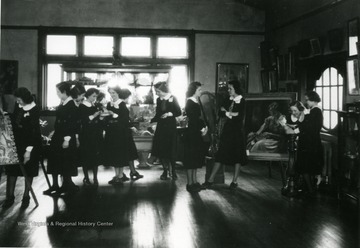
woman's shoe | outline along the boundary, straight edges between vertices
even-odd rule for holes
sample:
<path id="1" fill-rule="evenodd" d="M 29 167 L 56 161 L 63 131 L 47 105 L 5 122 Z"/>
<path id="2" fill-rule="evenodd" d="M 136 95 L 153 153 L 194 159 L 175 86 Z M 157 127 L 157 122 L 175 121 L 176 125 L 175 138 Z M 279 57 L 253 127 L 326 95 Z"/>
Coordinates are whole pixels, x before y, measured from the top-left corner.
<path id="1" fill-rule="evenodd" d="M 238 184 L 234 182 L 232 182 L 229 187 L 229 189 L 231 189 L 232 190 L 237 188 L 238 186 Z"/>
<path id="2" fill-rule="evenodd" d="M 173 170 L 172 173 L 172 179 L 177 180 L 175 179 L 179 179 L 178 178 L 177 174 L 175 170 Z"/>
<path id="3" fill-rule="evenodd" d="M 21 209 L 25 209 L 29 206 L 30 200 L 30 196 L 24 196 L 22 200 L 22 203 L 20 207 Z"/>
<path id="4" fill-rule="evenodd" d="M 7 208 L 11 207 L 14 203 L 14 201 L 15 197 L 13 196 L 9 197 L 7 197 L 4 202 L 2 206 L 3 208 Z"/>
<path id="5" fill-rule="evenodd" d="M 168 171 L 166 170 L 165 169 L 160 177 L 161 180 L 167 180 L 168 178 Z"/>
<path id="6" fill-rule="evenodd" d="M 119 180 L 119 178 L 115 176 L 116 177 L 114 177 L 107 183 L 110 184 L 114 184 L 115 182 L 115 181 Z"/>
<path id="7" fill-rule="evenodd" d="M 206 181 L 201 185 L 206 189 L 211 188 L 213 186 L 213 182 Z"/>
<path id="8" fill-rule="evenodd" d="M 111 184 L 114 185 L 122 185 L 124 181 L 123 178 L 119 178 L 117 177 L 113 180 L 115 181 Z"/>
<path id="9" fill-rule="evenodd" d="M 191 185 L 187 184 L 186 185 L 186 190 L 189 192 L 191 192 Z"/>
<path id="10" fill-rule="evenodd" d="M 93 183 L 94 186 L 97 187 L 98 187 L 99 183 L 98 184 L 98 179 L 94 178 Z"/>
<path id="11" fill-rule="evenodd" d="M 57 192 L 58 190 L 59 192 L 59 187 L 57 186 L 51 186 L 50 188 L 44 191 L 43 192 L 44 195 L 51 195 Z"/>
<path id="12" fill-rule="evenodd" d="M 186 190 L 191 193 L 196 193 L 200 191 L 200 189 L 194 184 L 190 184 L 192 185 L 187 184 L 186 186 Z"/>
<path id="13" fill-rule="evenodd" d="M 89 179 L 88 178 L 84 178 L 83 181 L 85 187 L 88 187 L 92 185 Z"/>
<path id="14" fill-rule="evenodd" d="M 200 184 L 201 183 L 196 182 L 198 183 L 194 183 L 195 187 L 199 189 L 200 192 L 200 190 L 204 190 L 207 188 L 205 186 Z"/>
<path id="15" fill-rule="evenodd" d="M 126 175 L 124 172 L 123 175 L 121 178 L 122 181 L 125 182 L 130 180 Z"/>
<path id="16" fill-rule="evenodd" d="M 144 176 L 140 174 L 136 171 L 134 172 L 130 172 L 130 176 L 131 180 L 136 180 L 144 177 Z"/>

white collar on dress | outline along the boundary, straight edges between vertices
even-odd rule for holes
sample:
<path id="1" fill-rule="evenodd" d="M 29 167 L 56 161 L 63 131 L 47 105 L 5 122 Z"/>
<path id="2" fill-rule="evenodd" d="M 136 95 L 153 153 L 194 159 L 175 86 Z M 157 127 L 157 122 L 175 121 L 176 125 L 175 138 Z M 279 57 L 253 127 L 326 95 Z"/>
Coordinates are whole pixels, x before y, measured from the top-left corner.
<path id="1" fill-rule="evenodd" d="M 298 121 L 300 118 L 296 118 L 295 116 L 291 115 L 291 120 L 294 122 Z M 305 108 L 303 112 L 305 114 L 303 115 L 308 115 L 310 112 L 310 110 L 306 108 Z"/>
<path id="2" fill-rule="evenodd" d="M 235 97 L 235 98 L 231 96 L 230 99 L 231 100 L 238 104 L 238 102 L 239 104 L 242 98 L 242 95 L 239 95 Z"/>
<path id="3" fill-rule="evenodd" d="M 317 105 L 315 106 L 313 106 L 309 111 L 312 109 L 316 108 L 320 108 L 318 109 L 323 110 Z"/>
<path id="4" fill-rule="evenodd" d="M 298 118 L 293 115 L 291 115 L 291 121 L 294 122 L 298 121 L 300 119 Z"/>
<path id="5" fill-rule="evenodd" d="M 88 102 L 90 101 L 85 100 L 81 103 L 87 107 L 89 107 L 93 106 L 92 103 Z"/>
<path id="6" fill-rule="evenodd" d="M 160 97 L 161 100 L 169 100 L 171 96 L 171 94 L 169 93 L 163 97 Z"/>
<path id="7" fill-rule="evenodd" d="M 73 100 L 71 96 L 69 96 L 69 97 L 65 99 L 62 103 L 62 105 L 66 105 L 69 101 Z"/>
<path id="8" fill-rule="evenodd" d="M 190 97 L 187 99 L 191 100 L 196 103 L 199 103 L 198 99 L 194 97 Z"/>
<path id="9" fill-rule="evenodd" d="M 32 108 L 36 106 L 37 105 L 33 102 L 29 103 L 31 104 L 27 104 L 23 106 L 19 105 L 19 107 L 23 109 L 24 111 L 28 111 L 32 109 Z"/>
<path id="10" fill-rule="evenodd" d="M 118 99 L 117 101 L 109 103 L 112 104 L 110 105 L 116 108 L 117 109 L 118 109 L 121 102 L 123 102 L 123 100 L 122 99 Z"/>

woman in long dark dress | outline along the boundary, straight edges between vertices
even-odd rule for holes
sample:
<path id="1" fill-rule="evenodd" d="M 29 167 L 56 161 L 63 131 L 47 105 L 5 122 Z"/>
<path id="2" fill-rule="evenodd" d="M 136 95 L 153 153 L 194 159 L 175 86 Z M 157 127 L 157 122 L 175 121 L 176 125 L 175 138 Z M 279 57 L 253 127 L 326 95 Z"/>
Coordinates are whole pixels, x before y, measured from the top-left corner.
<path id="1" fill-rule="evenodd" d="M 77 112 L 76 117 L 77 117 L 76 124 L 76 131 L 75 135 L 76 139 L 76 154 L 75 161 L 74 161 L 78 167 L 82 166 L 80 146 L 80 139 L 79 137 L 81 129 L 81 120 L 80 105 L 84 100 L 86 91 L 84 86 L 81 82 L 77 82 L 71 89 L 70 91 L 70 95 L 72 98 L 77 108 Z"/>
<path id="2" fill-rule="evenodd" d="M 94 102 L 95 102 L 99 93 L 99 90 L 95 88 L 91 88 L 86 91 L 85 95 L 86 99 L 81 103 L 79 107 L 81 123 L 80 140 L 80 154 L 81 162 L 84 174 L 84 178 L 83 181 L 85 186 L 90 186 L 91 184 L 89 179 L 89 175 L 88 171 L 90 168 L 93 172 L 93 180 L 94 186 L 98 186 L 97 171 L 98 173 L 99 158 L 102 142 L 102 124 L 99 118 L 101 113 L 95 105 L 94 107 Z"/>
<path id="3" fill-rule="evenodd" d="M 25 88 L 17 88 L 14 94 L 17 100 L 18 105 L 12 116 L 12 123 L 15 142 L 20 163 L 24 163 L 23 164 L 31 186 L 33 178 L 38 175 L 38 166 L 40 161 L 41 147 L 41 138 L 39 116 L 40 118 L 40 111 L 36 104 L 34 103 L 33 98 L 29 90 Z M 6 199 L 2 207 L 10 207 L 14 202 L 14 192 L 17 179 L 18 176 L 23 176 L 19 165 L 10 165 L 5 167 L 7 175 Z M 29 204 L 30 197 L 29 194 L 29 188 L 25 183 L 25 188 L 22 200 L 21 208 L 26 208 Z"/>
<path id="4" fill-rule="evenodd" d="M 78 130 L 78 109 L 70 95 L 70 83 L 66 82 L 61 82 L 56 85 L 57 94 L 61 101 L 61 103 L 56 110 L 56 119 L 54 127 L 54 133 L 51 139 L 48 163 L 48 173 L 52 175 L 53 181 L 53 185 L 43 193 L 45 194 L 60 193 L 58 194 L 67 193 L 77 192 L 78 188 L 73 182 L 71 176 L 77 176 L 76 153 L 76 145 L 77 141 L 76 134 Z M 58 176 L 60 174 L 63 178 L 63 184 L 59 189 Z"/>
<path id="5" fill-rule="evenodd" d="M 202 186 L 211 187 L 214 181 L 215 175 L 222 164 L 235 166 L 234 176 L 230 185 L 230 189 L 235 189 L 238 185 L 237 180 L 240 170 L 240 166 L 247 164 L 246 142 L 243 125 L 245 114 L 245 100 L 242 96 L 240 85 L 238 81 L 228 81 L 228 90 L 230 97 L 229 101 L 221 108 L 220 115 L 227 118 L 220 136 L 219 149 L 215 155 L 215 163 L 209 178 Z"/>
<path id="6" fill-rule="evenodd" d="M 201 117 L 201 111 L 199 103 L 199 98 L 201 94 L 201 84 L 198 82 L 192 82 L 189 86 L 186 94 L 188 98 L 186 104 L 185 110 L 188 121 L 188 126 L 185 132 L 184 139 L 184 166 L 187 172 L 187 184 L 186 189 L 190 192 L 197 192 L 201 189 L 201 185 L 197 181 L 197 169 L 201 168 L 204 164 L 205 160 L 205 144 L 203 140 L 202 136 L 206 135 L 207 131 L 207 127 Z"/>
<path id="7" fill-rule="evenodd" d="M 174 96 L 170 94 L 168 86 L 166 82 L 158 82 L 155 86 L 155 91 L 158 96 L 156 103 L 156 113 L 154 117 L 150 122 L 157 122 L 157 126 L 155 132 L 151 154 L 159 159 L 163 166 L 163 172 L 159 179 L 166 180 L 168 177 L 168 172 L 171 166 L 171 171 L 173 179 L 177 178 L 175 167 L 175 151 L 176 129 L 176 117 L 181 116 L 181 110 L 177 100 Z"/>
<path id="8" fill-rule="evenodd" d="M 314 176 L 321 174 L 323 165 L 323 149 L 321 141 L 320 132 L 323 125 L 323 117 L 321 109 L 318 106 L 318 104 L 321 100 L 318 94 L 314 91 L 310 91 L 305 94 L 305 100 L 310 110 L 309 114 L 305 115 L 304 120 L 298 124 L 298 129 L 295 129 L 295 133 L 298 133 L 299 137 L 298 146 L 298 152 L 296 166 L 298 173 L 302 174 L 308 189 L 309 193 L 311 193 L 314 191 L 313 186 L 313 182 Z"/>
<path id="9" fill-rule="evenodd" d="M 129 111 L 126 105 L 127 100 L 131 94 L 129 90 L 116 87 L 109 87 L 109 93 L 113 101 L 107 104 L 107 113 L 108 115 L 105 120 L 106 123 L 105 128 L 104 151 L 104 160 L 106 165 L 114 167 L 115 171 L 115 176 L 108 183 L 116 185 L 121 184 L 126 180 L 123 171 L 123 167 L 128 166 L 130 167 L 130 179 L 138 179 L 144 177 L 135 170 L 134 164 L 134 160 L 138 158 L 137 150 L 133 138 L 130 124 Z"/>

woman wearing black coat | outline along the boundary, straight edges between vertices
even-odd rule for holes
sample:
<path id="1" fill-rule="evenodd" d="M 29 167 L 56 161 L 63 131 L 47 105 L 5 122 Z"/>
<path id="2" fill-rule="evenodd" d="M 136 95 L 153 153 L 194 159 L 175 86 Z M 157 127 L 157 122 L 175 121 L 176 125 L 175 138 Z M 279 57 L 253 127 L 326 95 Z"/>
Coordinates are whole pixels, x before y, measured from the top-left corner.
<path id="1" fill-rule="evenodd" d="M 91 186 L 88 170 L 92 170 L 93 174 L 93 180 L 94 186 L 98 186 L 98 181 L 97 176 L 99 161 L 101 147 L 103 142 L 102 141 L 103 132 L 102 123 L 100 117 L 101 111 L 93 104 L 96 100 L 99 93 L 99 90 L 95 88 L 91 88 L 86 91 L 85 95 L 86 99 L 80 104 L 79 109 L 80 114 L 81 126 L 79 137 L 80 143 L 80 159 L 84 174 L 84 178 L 83 181 L 85 186 Z"/>
<path id="2" fill-rule="evenodd" d="M 53 179 L 53 185 L 43 193 L 45 194 L 60 193 L 58 194 L 67 193 L 71 193 L 78 190 L 78 186 L 74 184 L 71 177 L 78 175 L 76 162 L 77 154 L 77 139 L 76 134 L 78 131 L 78 108 L 70 95 L 70 89 L 71 85 L 67 82 L 61 82 L 56 85 L 57 94 L 61 101 L 61 103 L 56 110 L 56 119 L 54 127 L 54 133 L 51 139 L 48 163 L 48 173 L 52 175 Z M 59 187 L 58 180 L 58 175 L 63 176 L 63 183 L 60 189 Z"/>
<path id="3" fill-rule="evenodd" d="M 323 119 L 322 110 L 318 106 L 318 104 L 321 100 L 320 96 L 314 91 L 310 91 L 305 94 L 305 99 L 306 103 L 310 110 L 309 114 L 305 115 L 304 120 L 298 124 L 298 129 L 295 129 L 295 133 L 298 133 L 299 137 L 297 150 L 298 150 L 296 165 L 297 170 L 299 174 L 302 174 L 307 187 L 309 193 L 313 193 L 314 189 L 314 176 L 321 174 L 324 162 L 323 159 L 323 148 L 322 146 L 320 132 L 323 125 Z"/>
<path id="4" fill-rule="evenodd" d="M 173 179 L 177 178 L 175 167 L 175 152 L 176 130 L 176 117 L 181 116 L 181 110 L 177 100 L 174 96 L 170 94 L 168 86 L 166 82 L 158 82 L 155 86 L 155 91 L 158 96 L 156 103 L 156 113 L 154 117 L 150 122 L 157 122 L 155 133 L 153 140 L 153 145 L 151 155 L 159 158 L 163 166 L 163 172 L 159 179 L 166 180 L 168 176 L 169 167 L 171 166 L 171 170 Z"/>
<path id="5" fill-rule="evenodd" d="M 185 132 L 184 137 L 184 166 L 187 172 L 187 184 L 186 189 L 190 192 L 196 192 L 201 190 L 201 186 L 197 181 L 197 169 L 201 168 L 204 164 L 205 160 L 205 144 L 203 140 L 202 136 L 206 135 L 207 131 L 207 127 L 201 117 L 201 111 L 199 103 L 199 98 L 201 94 L 201 84 L 198 82 L 192 82 L 189 86 L 186 95 L 188 96 L 185 108 L 186 115 L 188 119 L 188 125 Z"/>
<path id="6" fill-rule="evenodd" d="M 131 94 L 129 90 L 118 87 L 109 87 L 109 93 L 112 99 L 112 102 L 108 103 L 106 112 L 108 115 L 105 120 L 104 158 L 105 165 L 113 166 L 115 170 L 115 176 L 108 182 L 115 185 L 121 184 L 128 179 L 123 172 L 123 167 L 128 166 L 130 167 L 130 178 L 135 180 L 144 177 L 135 170 L 134 164 L 134 160 L 138 158 L 137 150 L 133 139 L 129 115 L 129 111 L 126 105 L 127 100 Z"/>
<path id="7" fill-rule="evenodd" d="M 77 167 L 82 166 L 80 146 L 80 140 L 79 136 L 81 128 L 81 119 L 80 106 L 81 104 L 84 100 L 86 91 L 84 85 L 80 82 L 76 82 L 74 86 L 73 85 L 70 91 L 70 95 L 74 102 L 76 107 L 77 107 L 77 112 L 76 116 L 77 118 L 76 123 L 77 123 L 75 136 L 76 138 L 76 157 L 74 162 L 76 163 Z"/>
<path id="8" fill-rule="evenodd" d="M 235 166 L 234 176 L 230 185 L 230 189 L 235 189 L 237 186 L 237 180 L 240 170 L 240 166 L 247 164 L 246 143 L 244 130 L 245 104 L 245 100 L 242 96 L 240 85 L 238 81 L 228 81 L 228 90 L 230 97 L 229 101 L 221 108 L 220 115 L 222 116 L 226 116 L 226 121 L 220 136 L 219 149 L 215 155 L 215 163 L 208 181 L 203 184 L 206 187 L 210 187 L 213 183 L 216 174 L 221 164 Z"/>
<path id="9" fill-rule="evenodd" d="M 29 90 L 25 88 L 17 88 L 14 94 L 17 100 L 18 105 L 12 116 L 12 123 L 15 142 L 19 159 L 22 164 L 23 162 L 26 173 L 29 178 L 30 185 L 32 184 L 33 178 L 38 175 L 38 167 L 40 160 L 41 148 L 42 142 L 41 138 L 39 116 L 40 118 L 40 111 L 36 104 L 34 103 L 33 98 Z M 2 207 L 10 207 L 14 202 L 14 192 L 17 179 L 18 176 L 23 176 L 19 165 L 10 165 L 6 167 L 7 178 L 6 199 Z M 29 194 L 29 188 L 25 183 L 25 188 L 21 207 L 26 208 L 29 204 L 30 197 Z"/>

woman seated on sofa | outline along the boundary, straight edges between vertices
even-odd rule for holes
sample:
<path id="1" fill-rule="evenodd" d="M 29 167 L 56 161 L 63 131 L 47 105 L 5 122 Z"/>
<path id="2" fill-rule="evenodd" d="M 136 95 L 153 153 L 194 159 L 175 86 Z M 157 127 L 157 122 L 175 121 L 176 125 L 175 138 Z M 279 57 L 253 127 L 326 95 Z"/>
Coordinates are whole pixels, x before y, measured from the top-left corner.
<path id="1" fill-rule="evenodd" d="M 280 153 L 286 151 L 286 144 L 284 124 L 286 121 L 285 116 L 278 111 L 279 107 L 278 103 L 274 102 L 270 104 L 268 109 L 270 116 L 267 117 L 262 125 L 256 133 L 252 132 L 248 134 L 247 145 L 247 149 L 251 152 L 261 152 Z"/>

